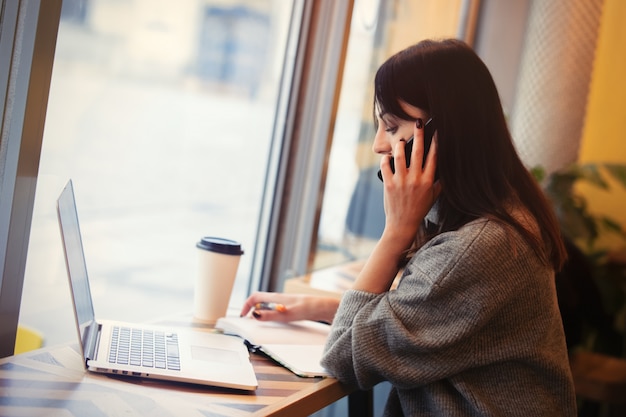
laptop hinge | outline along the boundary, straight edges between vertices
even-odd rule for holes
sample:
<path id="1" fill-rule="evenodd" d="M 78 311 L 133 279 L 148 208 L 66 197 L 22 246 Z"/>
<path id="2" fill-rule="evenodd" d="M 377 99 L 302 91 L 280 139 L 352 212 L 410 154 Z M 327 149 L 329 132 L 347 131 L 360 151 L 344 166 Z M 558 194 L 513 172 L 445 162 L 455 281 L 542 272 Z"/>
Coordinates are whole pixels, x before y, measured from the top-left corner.
<path id="1" fill-rule="evenodd" d="M 86 328 L 84 333 L 85 341 L 84 345 L 85 347 L 84 357 L 86 364 L 89 360 L 93 360 L 97 359 L 97 350 L 99 343 L 100 339 L 100 335 L 101 325 L 94 321 L 92 321 Z"/>

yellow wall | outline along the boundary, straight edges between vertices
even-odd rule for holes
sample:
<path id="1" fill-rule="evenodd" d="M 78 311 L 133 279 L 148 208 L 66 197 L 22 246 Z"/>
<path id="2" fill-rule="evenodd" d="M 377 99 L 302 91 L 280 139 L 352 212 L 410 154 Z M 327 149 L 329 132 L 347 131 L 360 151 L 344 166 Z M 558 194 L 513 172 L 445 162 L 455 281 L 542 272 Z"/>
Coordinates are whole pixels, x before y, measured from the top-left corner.
<path id="1" fill-rule="evenodd" d="M 609 162 L 626 164 L 626 24 L 626 0 L 605 0 L 593 72 L 586 118 L 579 158 L 579 162 Z M 589 187 L 580 187 L 581 191 L 586 195 L 592 211 L 606 214 L 619 221 L 626 229 L 626 191 L 616 183 L 611 183 L 611 192 L 602 192 Z"/>
<path id="2" fill-rule="evenodd" d="M 427 0 L 429 1 L 413 2 L 409 1 L 399 2 L 396 11 L 396 15 L 390 30 L 390 40 L 388 50 L 388 56 L 422 40 L 428 38 L 455 37 L 458 28 L 461 9 L 461 0 Z"/>

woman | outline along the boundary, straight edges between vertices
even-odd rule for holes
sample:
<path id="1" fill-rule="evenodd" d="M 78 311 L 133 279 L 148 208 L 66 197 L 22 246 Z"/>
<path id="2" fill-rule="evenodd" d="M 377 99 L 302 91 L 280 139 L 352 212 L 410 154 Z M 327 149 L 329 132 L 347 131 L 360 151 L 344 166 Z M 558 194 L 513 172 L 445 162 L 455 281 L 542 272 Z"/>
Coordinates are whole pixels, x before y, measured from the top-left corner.
<path id="1" fill-rule="evenodd" d="M 333 322 L 322 363 L 338 379 L 366 390 L 385 380 L 393 385 L 384 415 L 395 416 L 576 416 L 575 397 L 553 277 L 566 258 L 557 223 L 546 199 L 516 154 L 494 82 L 482 60 L 468 46 L 459 40 L 425 41 L 401 51 L 385 62 L 376 73 L 374 106 L 377 130 L 372 150 L 382 155 L 380 166 L 384 187 L 385 227 L 381 237 L 351 289 L 345 293 L 340 303 L 328 298 L 299 295 L 255 293 L 247 301 L 241 313 L 246 315 L 258 301 L 284 303 L 287 312 L 256 310 L 252 314 L 259 320 L 282 320 L 309 319 Z M 432 117 L 437 131 L 423 168 L 423 125 Z M 405 142 L 415 136 L 408 169 L 405 163 Z M 400 266 L 406 266 L 396 289 L 391 287 Z M 395 161 L 395 173 L 391 170 L 390 159 Z"/>

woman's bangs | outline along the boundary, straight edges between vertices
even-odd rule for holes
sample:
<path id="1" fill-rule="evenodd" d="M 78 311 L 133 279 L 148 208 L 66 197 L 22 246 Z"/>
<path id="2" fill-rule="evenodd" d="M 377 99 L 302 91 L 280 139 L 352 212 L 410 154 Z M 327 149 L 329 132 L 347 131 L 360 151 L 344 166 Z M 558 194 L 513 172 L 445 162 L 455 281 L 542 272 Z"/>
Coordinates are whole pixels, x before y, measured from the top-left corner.
<path id="1" fill-rule="evenodd" d="M 405 120 L 412 120 L 411 116 L 406 113 L 400 105 L 400 100 L 428 111 L 428 104 L 423 83 L 422 76 L 415 73 L 407 73 L 408 68 L 415 69 L 416 65 L 407 65 L 402 60 L 400 56 L 396 56 L 385 63 L 379 69 L 375 78 L 375 88 L 374 111 L 378 112 L 377 116 L 384 114 L 390 114 Z M 407 67 L 403 72 L 402 68 L 403 64 Z"/>
<path id="2" fill-rule="evenodd" d="M 396 88 L 394 71 L 392 61 L 388 61 L 379 68 L 375 78 L 375 112 L 377 112 L 376 116 L 380 116 L 384 114 L 389 114 L 400 117 L 405 114 L 401 108 L 398 101 L 399 96 Z"/>

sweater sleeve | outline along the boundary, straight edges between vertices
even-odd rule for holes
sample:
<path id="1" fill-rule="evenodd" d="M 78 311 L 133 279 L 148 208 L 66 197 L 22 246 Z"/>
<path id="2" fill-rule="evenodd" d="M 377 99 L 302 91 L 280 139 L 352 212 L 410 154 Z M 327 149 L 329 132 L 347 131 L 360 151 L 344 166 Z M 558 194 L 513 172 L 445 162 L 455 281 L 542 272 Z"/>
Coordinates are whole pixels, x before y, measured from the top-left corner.
<path id="1" fill-rule="evenodd" d="M 549 284 L 550 270 L 541 264 L 527 244 L 518 236 L 491 221 L 481 220 L 468 224 L 458 231 L 442 234 L 420 249 L 406 267 L 398 289 L 381 294 L 350 290 L 345 293 L 335 317 L 322 362 L 331 373 L 344 382 L 368 389 L 385 379 L 398 388 L 410 388 L 453 376 L 473 368 L 530 355 L 545 342 L 545 335 L 528 324 L 546 327 L 553 318 L 553 311 L 545 311 L 545 306 L 553 303 Z"/>

